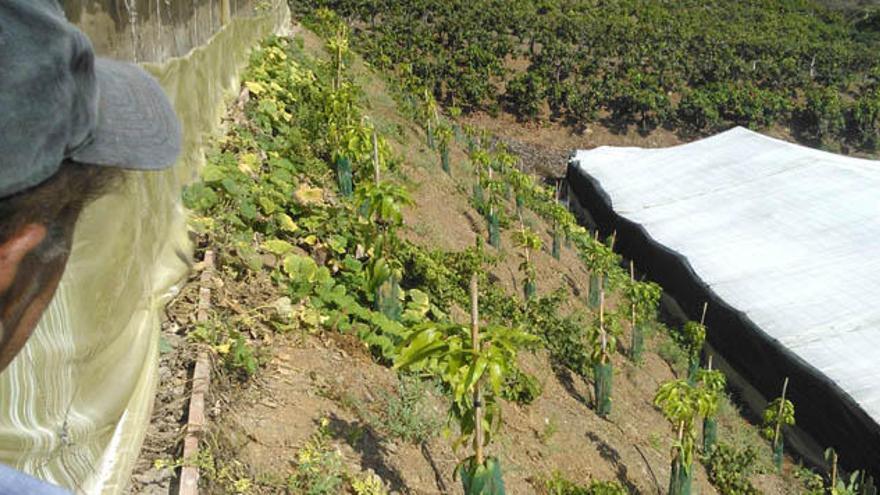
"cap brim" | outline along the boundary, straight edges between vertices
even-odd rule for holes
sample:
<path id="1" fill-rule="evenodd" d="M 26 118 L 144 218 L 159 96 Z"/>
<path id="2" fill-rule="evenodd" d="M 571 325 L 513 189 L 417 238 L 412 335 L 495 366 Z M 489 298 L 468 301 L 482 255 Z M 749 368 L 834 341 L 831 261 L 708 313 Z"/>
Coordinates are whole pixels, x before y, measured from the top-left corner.
<path id="1" fill-rule="evenodd" d="M 181 125 L 164 91 L 155 79 L 136 65 L 99 58 L 94 62 L 99 91 L 99 102 L 97 127 L 91 142 L 70 156 L 74 161 L 98 165 L 140 170 L 157 170 L 172 166 L 181 152 Z"/>

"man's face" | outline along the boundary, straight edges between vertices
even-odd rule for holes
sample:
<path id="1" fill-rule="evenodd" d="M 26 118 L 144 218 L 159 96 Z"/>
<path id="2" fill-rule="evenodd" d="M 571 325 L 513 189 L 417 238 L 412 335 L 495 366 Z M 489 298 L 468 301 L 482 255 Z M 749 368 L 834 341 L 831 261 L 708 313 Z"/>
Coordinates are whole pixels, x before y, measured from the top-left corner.
<path id="1" fill-rule="evenodd" d="M 67 232 L 50 232 L 44 225 L 28 224 L 18 231 L 8 240 L 0 244 L 0 371 L 4 370 L 25 344 L 56 291 L 67 262 L 72 234 Z"/>

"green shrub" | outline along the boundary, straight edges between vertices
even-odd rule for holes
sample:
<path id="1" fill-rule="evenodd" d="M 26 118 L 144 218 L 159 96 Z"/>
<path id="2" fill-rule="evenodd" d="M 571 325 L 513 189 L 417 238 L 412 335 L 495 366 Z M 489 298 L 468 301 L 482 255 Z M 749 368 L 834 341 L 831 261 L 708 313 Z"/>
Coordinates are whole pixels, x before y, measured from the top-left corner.
<path id="1" fill-rule="evenodd" d="M 505 381 L 502 390 L 502 398 L 509 401 L 515 402 L 521 405 L 527 405 L 532 403 L 541 395 L 542 391 L 541 385 L 535 377 L 518 369 L 514 369 Z"/>
<path id="2" fill-rule="evenodd" d="M 618 481 L 593 481 L 586 485 L 579 485 L 567 479 L 558 471 L 554 471 L 550 478 L 544 480 L 543 484 L 544 492 L 548 495 L 628 495 L 627 491 Z"/>
<path id="3" fill-rule="evenodd" d="M 747 447 L 743 450 L 739 450 L 729 445 L 722 443 L 716 443 L 704 460 L 710 481 L 722 495 L 757 495 L 761 493 L 751 484 L 750 477 L 754 473 L 757 454 L 751 447 Z"/>
<path id="4" fill-rule="evenodd" d="M 414 444 L 419 444 L 429 440 L 437 435 L 441 430 L 443 422 L 438 413 L 432 410 L 428 401 L 432 389 L 436 389 L 432 384 L 412 375 L 401 375 L 394 393 L 382 391 L 379 398 L 382 408 L 379 416 L 367 415 L 368 422 L 375 429 L 386 433 L 392 437 Z"/>

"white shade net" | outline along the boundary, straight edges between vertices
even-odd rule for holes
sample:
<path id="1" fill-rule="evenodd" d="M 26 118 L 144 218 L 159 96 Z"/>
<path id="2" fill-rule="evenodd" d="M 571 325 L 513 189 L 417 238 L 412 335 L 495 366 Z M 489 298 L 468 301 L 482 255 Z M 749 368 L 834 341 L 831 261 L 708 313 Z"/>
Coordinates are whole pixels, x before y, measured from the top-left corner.
<path id="1" fill-rule="evenodd" d="M 602 147 L 575 153 L 571 164 L 599 184 L 617 215 L 643 227 L 650 238 L 685 258 L 699 278 L 722 300 L 745 315 L 760 329 L 851 396 L 876 423 L 880 423 L 880 309 L 877 292 L 880 281 L 880 162 L 841 156 L 773 139 L 739 127 L 701 141 L 664 149 Z"/>

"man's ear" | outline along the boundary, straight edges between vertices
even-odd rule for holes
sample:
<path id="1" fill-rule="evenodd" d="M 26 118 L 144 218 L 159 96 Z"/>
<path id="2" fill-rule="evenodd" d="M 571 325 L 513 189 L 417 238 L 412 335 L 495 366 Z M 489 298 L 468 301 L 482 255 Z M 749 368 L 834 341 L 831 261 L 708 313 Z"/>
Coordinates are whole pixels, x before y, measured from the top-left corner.
<path id="1" fill-rule="evenodd" d="M 14 233 L 5 241 L 0 246 L 0 294 L 6 291 L 11 285 L 15 278 L 18 269 L 24 257 L 38 247 L 46 237 L 47 231 L 45 226 L 38 224 L 27 224 Z"/>

